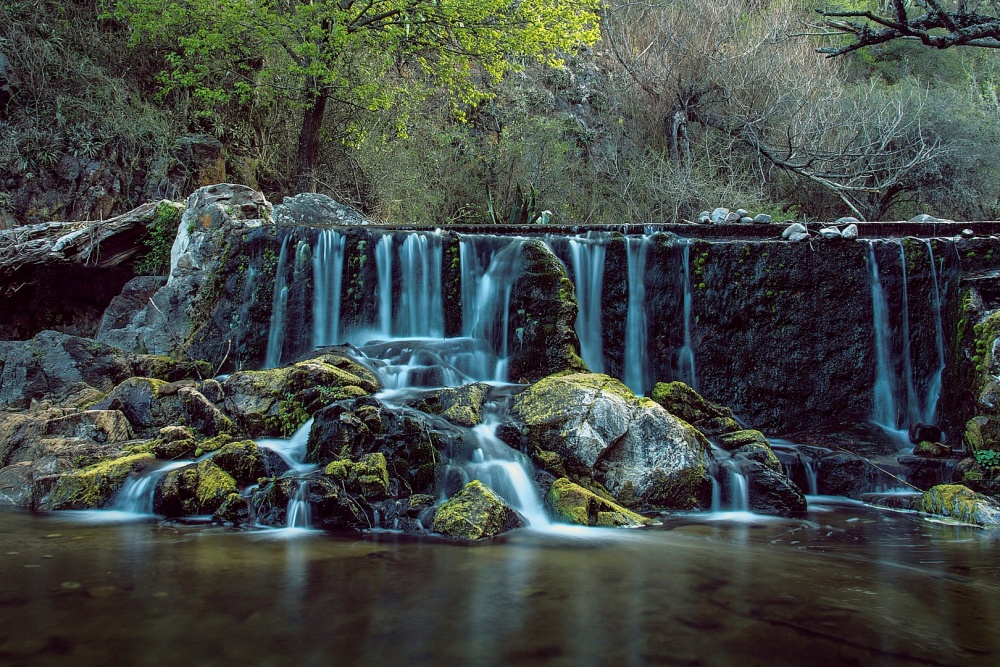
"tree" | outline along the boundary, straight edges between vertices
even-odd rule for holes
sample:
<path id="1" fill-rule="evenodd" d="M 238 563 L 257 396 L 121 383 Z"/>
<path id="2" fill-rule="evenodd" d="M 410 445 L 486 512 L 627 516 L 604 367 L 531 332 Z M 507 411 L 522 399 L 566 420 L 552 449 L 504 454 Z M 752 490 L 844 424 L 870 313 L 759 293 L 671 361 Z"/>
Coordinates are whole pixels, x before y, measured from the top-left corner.
<path id="1" fill-rule="evenodd" d="M 160 79 L 165 90 L 186 89 L 206 109 L 249 100 L 268 93 L 294 105 L 303 114 L 295 161 L 295 178 L 300 191 L 314 190 L 324 116 L 329 103 L 344 105 L 359 112 L 386 109 L 401 95 L 411 94 L 416 79 L 447 90 L 457 116 L 489 96 L 488 87 L 519 66 L 518 58 L 547 58 L 556 64 L 558 52 L 597 41 L 599 0 L 114 0 L 115 16 L 132 23 L 133 43 L 152 41 L 164 48 L 167 67 Z"/>
<path id="2" fill-rule="evenodd" d="M 827 19 L 826 26 L 833 30 L 822 34 L 851 37 L 849 43 L 817 49 L 833 58 L 865 47 L 902 39 L 919 41 L 926 46 L 943 49 L 960 46 L 970 46 L 986 48 L 1000 48 L 1000 2 L 992 0 L 883 0 L 875 11 L 866 9 L 818 10 L 821 15 Z"/>

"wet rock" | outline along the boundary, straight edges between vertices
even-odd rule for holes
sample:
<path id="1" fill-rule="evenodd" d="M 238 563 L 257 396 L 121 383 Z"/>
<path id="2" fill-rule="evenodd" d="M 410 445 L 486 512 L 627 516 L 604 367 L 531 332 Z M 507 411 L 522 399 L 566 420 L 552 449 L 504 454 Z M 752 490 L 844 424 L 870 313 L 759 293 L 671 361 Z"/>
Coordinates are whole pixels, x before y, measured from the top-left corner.
<path id="1" fill-rule="evenodd" d="M 168 472 L 154 493 L 154 512 L 170 517 L 177 516 L 209 515 L 215 513 L 223 504 L 231 494 L 238 494 L 237 482 L 210 459 Z"/>
<path id="2" fill-rule="evenodd" d="M 958 462 L 952 471 L 950 480 L 939 479 L 937 483 L 945 483 L 949 481 L 966 486 L 976 492 L 991 496 L 1000 496 L 1000 468 L 983 466 L 974 457 L 969 457 Z"/>
<path id="3" fill-rule="evenodd" d="M 457 425 L 471 428 L 481 422 L 481 411 L 488 395 L 489 385 L 482 383 L 474 383 L 455 388 L 446 388 L 429 391 L 412 399 L 405 401 L 407 405 L 426 413 L 439 415 L 450 422 Z"/>
<path id="4" fill-rule="evenodd" d="M 405 409 L 391 409 L 373 397 L 364 397 L 334 404 L 318 412 L 310 431 L 305 461 L 326 466 L 333 461 L 361 461 L 368 454 L 379 453 L 384 456 L 389 474 L 389 487 L 391 494 L 402 488 L 411 493 L 433 493 L 437 463 L 445 456 L 458 456 L 463 446 L 463 432 L 442 420 Z"/>
<path id="5" fill-rule="evenodd" d="M 526 424 L 530 448 L 544 452 L 553 452 L 559 456 L 571 478 L 584 484 L 589 476 L 607 488 L 616 498 L 633 497 L 640 506 L 671 508 L 691 508 L 707 506 L 711 495 L 711 484 L 705 472 L 706 452 L 695 430 L 651 400 L 637 397 L 619 381 L 604 375 L 578 374 L 548 378 L 539 381 L 514 399 L 511 414 Z"/>
<path id="6" fill-rule="evenodd" d="M 901 468 L 901 474 L 898 475 L 920 490 L 927 489 L 939 484 L 946 483 L 952 480 L 957 461 L 950 456 L 951 453 L 949 449 L 947 454 L 939 457 L 933 457 L 917 455 L 905 455 L 897 456 L 896 460 Z"/>
<path id="7" fill-rule="evenodd" d="M 925 441 L 933 443 L 938 443 L 942 442 L 942 432 L 940 428 L 936 426 L 927 424 L 916 423 L 910 425 L 908 429 L 908 438 L 911 443 L 916 444 Z"/>
<path id="8" fill-rule="evenodd" d="M 806 500 L 800 488 L 788 479 L 781 471 L 761 462 L 750 460 L 743 467 L 748 479 L 749 509 L 756 513 L 778 516 L 795 517 L 806 515 L 807 507 Z"/>
<path id="9" fill-rule="evenodd" d="M 920 510 L 923 512 L 985 527 L 993 527 L 1000 526 L 1000 503 L 992 498 L 976 493 L 963 485 L 938 485 L 924 493 L 920 501 Z"/>
<path id="10" fill-rule="evenodd" d="M 192 387 L 181 387 L 177 393 L 188 424 L 200 433 L 209 437 L 213 437 L 221 433 L 230 433 L 234 431 L 234 426 L 231 420 L 227 417 L 201 393 Z"/>
<path id="11" fill-rule="evenodd" d="M 380 390 L 379 382 L 370 371 L 347 357 L 336 355 L 324 355 L 282 368 L 258 371 L 243 371 L 231 374 L 223 384 L 223 408 L 240 430 L 254 436 L 289 436 L 318 410 L 337 401 L 359 397 Z"/>
<path id="12" fill-rule="evenodd" d="M 256 483 L 258 479 L 268 474 L 265 458 L 256 444 L 251 439 L 227 444 L 221 448 L 213 455 L 212 460 L 220 468 L 228 474 L 240 485 L 246 485 Z"/>
<path id="13" fill-rule="evenodd" d="M 104 312 L 95 337 L 100 340 L 105 332 L 125 326 L 137 312 L 146 306 L 150 297 L 159 289 L 166 285 L 166 276 L 139 276 L 126 283 L 119 295 L 114 297 Z"/>
<path id="14" fill-rule="evenodd" d="M 859 230 L 857 225 L 852 223 L 847 225 L 841 232 L 842 238 L 850 240 L 857 239 L 859 235 Z"/>
<path id="15" fill-rule="evenodd" d="M 762 433 L 756 430 L 750 429 L 740 429 L 742 430 L 719 434 L 716 441 L 720 447 L 729 451 L 733 451 L 746 446 L 763 446 L 770 450 L 770 443 Z"/>
<path id="16" fill-rule="evenodd" d="M 862 494 L 882 488 L 891 488 L 900 484 L 887 474 L 879 470 L 867 460 L 859 456 L 844 452 L 832 452 L 821 457 L 817 462 L 817 490 L 820 495 L 836 495 L 859 499 Z"/>
<path id="17" fill-rule="evenodd" d="M 634 526 L 649 525 L 650 520 L 609 500 L 603 498 L 565 478 L 561 478 L 554 481 L 545 496 L 545 504 L 556 520 L 573 524 L 595 526 Z"/>
<path id="18" fill-rule="evenodd" d="M 575 329 L 577 306 L 573 284 L 567 277 L 563 265 L 544 242 L 533 238 L 521 246 L 521 267 L 511 288 L 509 310 L 514 315 L 512 325 L 515 329 L 513 339 L 517 340 L 508 361 L 508 373 L 511 380 L 520 383 L 529 383 L 555 373 L 587 371 L 586 367 L 579 355 L 579 342 Z"/>
<path id="19" fill-rule="evenodd" d="M 213 513 L 212 520 L 217 523 L 230 523 L 239 525 L 249 521 L 251 514 L 246 499 L 241 496 L 237 493 L 229 493 L 217 510 Z"/>
<path id="20" fill-rule="evenodd" d="M 650 397 L 670 413 L 689 423 L 705 435 L 710 437 L 743 429 L 733 418 L 733 412 L 725 407 L 717 405 L 705 399 L 687 385 L 681 382 L 657 383 L 652 390 Z"/>
<path id="21" fill-rule="evenodd" d="M 915 456 L 940 457 L 951 456 L 951 448 L 940 443 L 923 441 L 915 445 L 913 452 Z"/>
<path id="22" fill-rule="evenodd" d="M 389 494 L 389 478 L 386 459 L 382 453 L 377 452 L 363 455 L 356 462 L 348 459 L 332 461 L 324 468 L 324 473 L 342 486 L 347 493 L 361 496 L 368 500 L 377 500 L 386 498 Z"/>
<path id="23" fill-rule="evenodd" d="M 203 435 L 210 437 L 233 431 L 234 427 L 231 421 L 194 388 L 194 381 L 186 380 L 170 383 L 152 378 L 128 378 L 117 386 L 108 397 L 94 405 L 91 409 L 113 409 L 122 411 L 138 433 L 151 437 L 156 435 L 162 427 L 174 425 L 188 425 Z"/>
<path id="24" fill-rule="evenodd" d="M 755 441 L 740 446 L 733 451 L 734 457 L 739 459 L 756 462 L 784 476 L 784 468 L 770 445 L 766 440 L 763 442 Z"/>
<path id="25" fill-rule="evenodd" d="M 101 462 L 59 477 L 51 493 L 43 503 L 44 508 L 57 510 L 70 509 L 79 510 L 105 507 L 131 474 L 143 470 L 153 463 L 156 458 L 150 453 L 139 453 Z"/>
<path id="26" fill-rule="evenodd" d="M 51 331 L 43 331 L 28 341 L 0 341 L 0 387 L 0 408 L 27 409 L 33 401 L 44 400 L 54 405 L 81 407 L 99 400 L 117 384 L 132 374 L 129 356 L 115 348 L 87 339 Z"/>
<path id="27" fill-rule="evenodd" d="M 453 496 L 438 509 L 433 522 L 433 530 L 452 539 L 472 541 L 493 537 L 522 526 L 522 522 L 514 510 L 507 505 L 505 501 L 491 489 L 475 479 Z"/>

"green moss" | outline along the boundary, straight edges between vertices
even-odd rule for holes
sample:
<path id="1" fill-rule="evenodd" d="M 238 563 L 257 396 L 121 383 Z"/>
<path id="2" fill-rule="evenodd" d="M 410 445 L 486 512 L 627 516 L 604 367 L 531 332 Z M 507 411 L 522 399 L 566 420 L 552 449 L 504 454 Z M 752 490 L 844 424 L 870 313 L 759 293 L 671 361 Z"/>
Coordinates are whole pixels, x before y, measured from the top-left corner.
<path id="1" fill-rule="evenodd" d="M 49 505 L 54 509 L 87 509 L 104 507 L 112 498 L 130 474 L 147 466 L 154 462 L 155 458 L 152 453 L 144 452 L 107 460 L 89 466 L 81 470 L 66 474 L 59 478 L 49 498 Z"/>
<path id="2" fill-rule="evenodd" d="M 216 451 L 235 440 L 230 434 L 221 434 L 214 437 L 206 439 L 199 443 L 198 447 L 203 453 Z"/>
<path id="3" fill-rule="evenodd" d="M 556 519 L 564 522 L 581 525 L 620 526 L 634 526 L 649 525 L 650 520 L 615 503 L 600 497 L 566 478 L 560 478 L 553 483 L 545 499 L 545 503 Z"/>
<path id="4" fill-rule="evenodd" d="M 389 476 L 386 458 L 382 453 L 378 452 L 365 455 L 356 461 L 340 460 L 333 461 L 326 466 L 324 473 L 341 484 L 348 493 L 360 495 L 370 500 L 388 497 L 389 493 Z"/>
<path id="5" fill-rule="evenodd" d="M 668 475 L 658 468 L 654 473 L 653 481 L 646 495 L 646 503 L 651 507 L 656 507 L 676 509 L 697 509 L 704 508 L 710 502 L 711 492 L 711 483 L 705 471 L 704 466 L 699 464 L 675 472 Z"/>
<path id="6" fill-rule="evenodd" d="M 439 508 L 434 518 L 433 527 L 435 531 L 451 538 L 466 540 L 477 540 L 492 537 L 519 526 L 520 522 L 516 515 L 497 494 L 478 480 L 473 480 Z"/>
<path id="7" fill-rule="evenodd" d="M 937 485 L 923 494 L 920 501 L 920 511 L 931 514 L 947 517 L 961 522 L 979 525 L 995 525 L 995 518 L 998 513 L 997 509 L 986 496 L 981 495 L 962 485 L 953 484 Z"/>
<path id="8" fill-rule="evenodd" d="M 211 460 L 205 460 L 197 465 L 198 481 L 196 496 L 202 512 L 214 512 L 231 493 L 238 493 L 236 481 Z"/>

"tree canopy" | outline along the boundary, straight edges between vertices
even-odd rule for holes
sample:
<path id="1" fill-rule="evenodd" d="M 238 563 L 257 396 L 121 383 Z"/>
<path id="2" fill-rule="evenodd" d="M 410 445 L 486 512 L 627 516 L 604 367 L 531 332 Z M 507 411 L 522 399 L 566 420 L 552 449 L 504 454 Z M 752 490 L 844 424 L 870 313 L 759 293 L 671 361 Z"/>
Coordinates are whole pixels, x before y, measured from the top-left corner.
<path id="1" fill-rule="evenodd" d="M 890 0 L 878 3 L 879 8 L 873 10 L 855 8 L 818 10 L 826 20 L 826 25 L 834 30 L 834 34 L 850 36 L 848 43 L 818 49 L 832 57 L 858 50 L 865 47 L 902 39 L 916 40 L 929 47 L 943 49 L 960 46 L 969 46 L 987 48 L 1000 48 L 1000 2 L 993 0 Z"/>
<path id="2" fill-rule="evenodd" d="M 399 95 L 410 90 L 407 80 L 429 81 L 449 93 L 457 114 L 488 96 L 488 87 L 519 65 L 517 58 L 532 57 L 557 61 L 558 53 L 598 39 L 598 0 L 114 0 L 114 15 L 131 23 L 134 43 L 147 42 L 164 49 L 168 66 L 160 78 L 165 89 L 190 89 L 197 103 L 209 107 L 246 100 L 266 90 L 300 107 L 304 113 L 296 163 L 300 189 L 311 186 L 310 172 L 315 168 L 323 117 L 328 101 L 374 110 L 387 107 Z"/>

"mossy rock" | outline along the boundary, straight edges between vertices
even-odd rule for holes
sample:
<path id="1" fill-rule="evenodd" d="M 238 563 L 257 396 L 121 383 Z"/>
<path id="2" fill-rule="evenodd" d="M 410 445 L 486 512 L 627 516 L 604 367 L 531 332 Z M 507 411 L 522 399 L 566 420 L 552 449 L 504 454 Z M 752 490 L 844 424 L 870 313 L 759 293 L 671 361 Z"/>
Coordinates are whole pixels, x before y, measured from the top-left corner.
<path id="1" fill-rule="evenodd" d="M 232 477 L 211 460 L 205 460 L 199 463 L 168 472 L 154 494 L 154 512 L 168 516 L 186 516 L 212 514 L 220 508 L 230 494 L 238 493 L 237 483 Z"/>
<path id="2" fill-rule="evenodd" d="M 239 524 L 247 522 L 250 517 L 250 511 L 246 500 L 237 493 L 229 493 L 213 515 L 212 520 L 217 523 L 228 523 Z"/>
<path id="3" fill-rule="evenodd" d="M 96 463 L 83 469 L 66 474 L 59 478 L 52 491 L 46 504 L 48 508 L 56 510 L 104 508 L 130 475 L 147 467 L 155 461 L 153 453 L 137 453 Z"/>
<path id="4" fill-rule="evenodd" d="M 554 481 L 545 498 L 546 506 L 557 520 L 578 525 L 625 526 L 639 526 L 651 524 L 651 520 L 595 494 L 565 478 Z"/>
<path id="5" fill-rule="evenodd" d="M 935 457 L 946 457 L 951 455 L 951 448 L 943 444 L 926 441 L 922 441 L 914 446 L 913 454 L 920 456 Z"/>
<path id="6" fill-rule="evenodd" d="M 964 434 L 965 443 L 968 449 L 974 453 L 983 450 L 1000 450 L 1000 418 L 990 415 L 977 415 L 966 423 Z"/>
<path id="7" fill-rule="evenodd" d="M 667 383 L 656 383 L 650 395 L 651 399 L 662 406 L 670 413 L 689 423 L 707 436 L 714 436 L 725 433 L 743 429 L 733 418 L 732 410 L 715 404 L 705 399 L 687 385 L 678 381 Z"/>
<path id="8" fill-rule="evenodd" d="M 767 444 L 757 442 L 753 442 L 739 447 L 733 453 L 735 457 L 740 457 L 747 460 L 757 462 L 778 473 L 784 474 L 784 468 L 771 447 Z"/>
<path id="9" fill-rule="evenodd" d="M 210 363 L 206 361 L 178 361 L 168 356 L 160 355 L 139 354 L 132 358 L 132 366 L 134 375 L 142 377 L 154 378 L 168 382 L 173 382 L 181 380 L 200 380 L 213 375 L 213 369 Z"/>
<path id="10" fill-rule="evenodd" d="M 267 475 L 267 471 L 264 459 L 256 443 L 250 440 L 228 443 L 217 451 L 212 458 L 214 462 L 240 484 L 245 485 L 255 483 L 258 479 Z"/>
<path id="11" fill-rule="evenodd" d="M 440 507 L 434 517 L 433 526 L 434 531 L 453 539 L 473 541 L 493 537 L 521 526 L 522 522 L 514 510 L 498 495 L 491 489 L 477 480 L 473 480 Z"/>
<path id="12" fill-rule="evenodd" d="M 962 485 L 953 484 L 937 485 L 926 492 L 920 498 L 920 511 L 966 523 L 987 527 L 1000 527 L 1000 504 L 990 497 L 977 493 Z"/>
<path id="13" fill-rule="evenodd" d="M 369 500 L 376 500 L 388 497 L 389 493 L 389 477 L 386 458 L 382 453 L 378 452 L 364 455 L 358 461 L 344 460 L 337 460 L 330 463 L 326 466 L 324 473 L 341 484 L 346 491 L 353 495 L 359 495 Z"/>
<path id="14" fill-rule="evenodd" d="M 470 428 L 475 426 L 481 422 L 481 412 L 489 390 L 489 386 L 483 383 L 473 383 L 458 387 L 433 390 L 405 404 L 427 413 L 438 415 L 456 425 Z"/>
<path id="15" fill-rule="evenodd" d="M 720 447 L 729 451 L 734 451 L 742 447 L 749 446 L 756 446 L 770 448 L 770 444 L 766 437 L 759 431 L 752 429 L 742 429 L 737 431 L 727 433 L 716 436 L 716 442 Z"/>
<path id="16" fill-rule="evenodd" d="M 289 436 L 310 418 L 315 412 L 332 403 L 377 392 L 380 388 L 377 378 L 367 369 L 346 357 L 335 355 L 324 355 L 281 368 L 256 371 L 241 371 L 233 374 L 222 384 L 225 397 L 223 404 L 225 411 L 244 432 L 254 437 L 265 436 Z"/>

